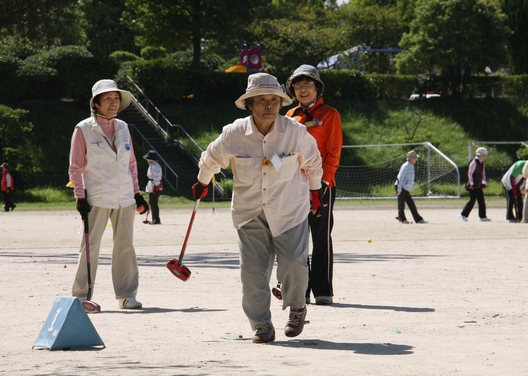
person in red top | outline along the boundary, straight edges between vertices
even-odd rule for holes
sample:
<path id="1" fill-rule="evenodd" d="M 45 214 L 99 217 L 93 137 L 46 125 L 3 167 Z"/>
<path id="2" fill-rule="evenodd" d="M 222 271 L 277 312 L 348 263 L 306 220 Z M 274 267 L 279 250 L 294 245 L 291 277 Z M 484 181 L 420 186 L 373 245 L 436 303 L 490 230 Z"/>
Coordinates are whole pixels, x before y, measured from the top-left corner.
<path id="1" fill-rule="evenodd" d="M 298 106 L 289 110 L 286 115 L 295 119 L 306 126 L 309 133 L 316 139 L 319 151 L 322 159 L 323 171 L 321 192 L 323 207 L 321 213 L 309 214 L 309 222 L 313 243 L 312 258 L 309 273 L 309 285 L 306 298 L 308 304 L 310 301 L 310 295 L 312 291 L 317 305 L 329 305 L 333 303 L 333 247 L 331 235 L 334 221 L 333 214 L 333 209 L 336 193 L 336 183 L 335 174 L 339 166 L 343 140 L 340 113 L 334 108 L 325 104 L 321 96 L 324 90 L 324 85 L 316 68 L 310 65 L 300 65 L 288 79 L 286 83 L 286 89 L 289 95 L 296 98 L 299 102 Z"/>
<path id="2" fill-rule="evenodd" d="M 5 162 L 0 166 L 2 169 L 2 173 L 1 188 L 3 199 L 4 205 L 3 207 L 5 212 L 9 212 L 9 209 L 14 210 L 16 206 L 12 201 L 12 197 L 14 189 L 14 180 L 9 170 L 9 165 Z"/>

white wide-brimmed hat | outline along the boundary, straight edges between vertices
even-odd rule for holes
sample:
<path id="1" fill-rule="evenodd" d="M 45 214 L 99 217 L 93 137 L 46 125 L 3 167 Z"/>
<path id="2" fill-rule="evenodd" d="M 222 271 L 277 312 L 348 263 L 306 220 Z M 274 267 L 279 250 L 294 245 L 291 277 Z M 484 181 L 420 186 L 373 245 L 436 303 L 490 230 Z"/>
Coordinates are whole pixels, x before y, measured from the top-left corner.
<path id="1" fill-rule="evenodd" d="M 239 99 L 234 102 L 236 106 L 241 109 L 246 109 L 245 100 L 248 98 L 260 95 L 277 95 L 283 99 L 282 104 L 285 106 L 291 105 L 293 102 L 291 98 L 285 93 L 283 87 L 279 83 L 276 77 L 266 73 L 256 73 L 248 76 L 248 83 L 246 91 Z"/>
<path id="2" fill-rule="evenodd" d="M 114 80 L 107 79 L 97 81 L 92 88 L 92 97 L 90 100 L 90 111 L 95 112 L 94 108 L 94 104 L 93 100 L 97 95 L 108 92 L 113 92 L 115 91 L 120 93 L 121 100 L 120 101 L 120 107 L 118 112 L 120 112 L 129 106 L 132 100 L 132 96 L 130 92 L 125 90 L 118 89 L 117 84 Z"/>

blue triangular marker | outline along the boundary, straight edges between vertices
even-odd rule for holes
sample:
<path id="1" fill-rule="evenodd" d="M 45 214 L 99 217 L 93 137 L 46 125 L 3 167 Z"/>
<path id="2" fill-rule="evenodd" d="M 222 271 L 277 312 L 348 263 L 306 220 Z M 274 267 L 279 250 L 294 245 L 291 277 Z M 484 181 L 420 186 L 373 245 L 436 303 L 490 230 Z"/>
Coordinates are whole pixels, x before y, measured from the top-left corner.
<path id="1" fill-rule="evenodd" d="M 101 339 L 78 298 L 69 296 L 58 296 L 33 346 L 46 348 L 50 350 L 59 350 L 76 349 L 100 346 L 106 347 Z"/>

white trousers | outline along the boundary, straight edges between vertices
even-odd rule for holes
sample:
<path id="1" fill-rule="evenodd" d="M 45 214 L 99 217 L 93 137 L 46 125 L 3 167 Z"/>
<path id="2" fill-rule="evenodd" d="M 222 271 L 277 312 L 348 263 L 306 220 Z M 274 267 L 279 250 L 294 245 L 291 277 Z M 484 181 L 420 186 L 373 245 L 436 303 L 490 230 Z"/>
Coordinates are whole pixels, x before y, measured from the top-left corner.
<path id="1" fill-rule="evenodd" d="M 287 307 L 296 308 L 305 308 L 305 297 L 308 281 L 309 228 L 307 219 L 300 224 L 276 237 L 272 236 L 263 210 L 257 217 L 246 224 L 238 230 L 238 241 L 240 252 L 242 291 L 242 307 L 254 331 L 257 324 L 272 325 L 270 307 L 271 299 L 270 280 L 276 255 L 278 264 L 277 271 L 277 279 L 282 282 L 283 310 Z"/>
<path id="2" fill-rule="evenodd" d="M 111 262 L 112 278 L 116 299 L 136 297 L 139 281 L 139 276 L 136 255 L 133 245 L 133 226 L 135 215 L 135 209 L 133 205 L 123 208 L 111 209 L 92 207 L 88 217 L 89 227 L 89 243 L 92 285 L 95 284 L 102 235 L 107 227 L 108 220 L 110 219 L 113 232 L 113 248 Z M 83 233 L 77 270 L 72 289 L 72 295 L 81 298 L 86 298 L 88 291 L 87 269 L 84 234 Z"/>

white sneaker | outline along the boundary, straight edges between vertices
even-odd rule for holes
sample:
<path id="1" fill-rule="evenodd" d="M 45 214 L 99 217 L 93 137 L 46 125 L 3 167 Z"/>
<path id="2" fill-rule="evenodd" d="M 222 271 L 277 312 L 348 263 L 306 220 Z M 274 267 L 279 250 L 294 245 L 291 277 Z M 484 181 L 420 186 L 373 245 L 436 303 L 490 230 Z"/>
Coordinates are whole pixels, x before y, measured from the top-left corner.
<path id="1" fill-rule="evenodd" d="M 468 222 L 468 218 L 467 217 L 462 215 L 463 214 L 459 214 L 459 215 L 458 217 L 462 220 L 466 222 Z"/>
<path id="2" fill-rule="evenodd" d="M 480 221 L 483 222 L 487 222 L 491 221 L 491 219 L 486 217 L 484 218 L 480 218 Z"/>
<path id="3" fill-rule="evenodd" d="M 142 307 L 142 303 L 138 301 L 133 297 L 131 297 L 127 298 L 119 299 L 119 307 L 122 309 L 138 309 Z"/>

